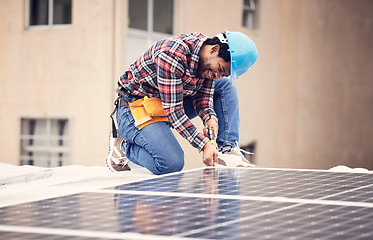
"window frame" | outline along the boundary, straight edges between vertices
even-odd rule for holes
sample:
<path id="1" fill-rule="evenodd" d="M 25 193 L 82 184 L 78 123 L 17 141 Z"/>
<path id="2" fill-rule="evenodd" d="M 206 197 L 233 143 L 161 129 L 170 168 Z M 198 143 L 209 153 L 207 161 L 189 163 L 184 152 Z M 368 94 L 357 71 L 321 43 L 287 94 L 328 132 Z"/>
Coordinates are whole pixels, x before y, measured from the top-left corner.
<path id="1" fill-rule="evenodd" d="M 173 4 L 172 11 L 173 11 L 172 18 L 172 34 L 157 32 L 153 31 L 154 7 L 154 0 L 147 0 L 147 21 L 146 30 L 143 30 L 135 28 L 130 28 L 128 25 L 127 32 L 127 40 L 131 38 L 134 39 L 143 39 L 146 43 L 146 47 L 143 49 L 139 49 L 138 53 L 134 55 L 126 54 L 126 62 L 129 66 L 135 59 L 147 49 L 153 45 L 157 41 L 170 37 L 174 34 L 175 30 L 175 22 L 176 18 L 175 14 L 176 6 L 176 0 L 173 0 Z M 132 47 L 127 45 L 127 48 Z M 128 49 L 127 52 L 128 54 Z"/>
<path id="2" fill-rule="evenodd" d="M 147 0 L 147 25 L 146 30 L 144 30 L 133 28 L 128 27 L 128 36 L 140 37 L 143 38 L 147 39 L 148 45 L 149 46 L 150 46 L 154 43 L 154 39 L 160 39 L 169 37 L 173 35 L 174 34 L 175 24 L 175 0 L 171 0 L 173 1 L 172 18 L 172 34 L 157 32 L 154 31 L 154 0 Z"/>
<path id="3" fill-rule="evenodd" d="M 40 165 L 41 160 L 27 154 L 25 154 L 29 152 L 38 153 L 43 153 L 50 154 L 63 153 L 63 156 L 58 156 L 58 159 L 62 158 L 62 165 L 59 164 L 59 161 L 55 162 L 50 162 L 50 166 L 63 166 L 71 164 L 72 122 L 72 118 L 60 117 L 43 118 L 31 117 L 20 117 L 20 136 L 19 141 L 20 145 L 19 154 L 18 160 L 20 165 L 25 165 L 25 162 L 28 166 L 30 160 L 34 160 L 34 166 L 49 167 L 42 164 Z M 45 121 L 43 128 L 45 132 L 41 134 L 31 134 L 22 132 L 24 121 L 32 121 L 30 120 L 39 121 Z M 66 122 L 67 129 L 64 135 L 57 135 L 52 133 L 52 121 L 57 121 L 62 120 Z M 42 140 L 46 141 L 46 144 L 38 145 L 30 144 L 26 144 L 23 142 L 31 140 L 33 141 L 38 141 Z M 53 146 L 51 145 L 51 141 L 63 141 L 63 145 Z"/>
<path id="4" fill-rule="evenodd" d="M 245 5 L 245 0 L 243 0 L 243 10 L 242 15 L 243 20 L 242 23 L 242 27 L 246 28 L 247 29 L 253 29 L 254 27 L 254 16 L 255 12 L 257 9 L 256 4 L 257 6 L 256 0 L 249 0 L 251 6 Z M 244 17 L 245 12 L 248 12 L 248 16 L 245 20 Z"/>
<path id="5" fill-rule="evenodd" d="M 30 25 L 30 1 L 32 0 L 24 0 L 25 2 L 25 23 L 26 29 L 68 29 L 72 28 L 73 22 L 73 0 L 71 0 L 71 23 L 67 24 L 53 24 L 53 10 L 54 0 L 48 0 L 48 24 L 42 25 Z"/>

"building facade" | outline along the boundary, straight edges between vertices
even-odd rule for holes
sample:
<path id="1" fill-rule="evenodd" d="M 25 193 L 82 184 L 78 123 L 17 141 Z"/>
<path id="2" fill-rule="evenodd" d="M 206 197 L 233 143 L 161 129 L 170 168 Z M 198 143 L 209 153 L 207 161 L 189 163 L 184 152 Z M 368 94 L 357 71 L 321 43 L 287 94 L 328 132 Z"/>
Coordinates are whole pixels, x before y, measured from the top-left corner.
<path id="1" fill-rule="evenodd" d="M 314 1 L 300 0 L 187 0 L 0 0 L 0 161 L 13 164 L 30 164 L 48 167 L 72 164 L 87 165 L 104 165 L 108 147 L 108 137 L 111 125 L 109 116 L 112 110 L 117 79 L 134 59 L 158 39 L 183 33 L 202 32 L 211 37 L 225 30 L 244 32 L 251 37 L 258 47 L 258 60 L 250 71 L 236 81 L 240 97 L 241 135 L 240 146 L 254 149 L 255 155 L 252 159 L 258 166 L 267 167 L 327 169 L 337 165 L 343 165 L 373 169 L 373 53 L 370 45 L 373 41 L 373 2 L 368 0 L 349 1 L 345 0 Z M 185 152 L 186 169 L 203 166 L 202 156 L 183 139 L 177 136 Z M 195 124 L 202 130 L 200 120 L 194 119 Z"/>

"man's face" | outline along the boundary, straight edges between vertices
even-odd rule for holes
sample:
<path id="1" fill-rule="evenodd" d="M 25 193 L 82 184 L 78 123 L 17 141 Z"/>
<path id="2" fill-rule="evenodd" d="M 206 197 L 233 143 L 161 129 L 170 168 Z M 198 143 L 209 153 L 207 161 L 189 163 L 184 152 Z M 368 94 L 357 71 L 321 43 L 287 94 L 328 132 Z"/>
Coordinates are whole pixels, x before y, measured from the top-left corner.
<path id="1" fill-rule="evenodd" d="M 226 77 L 230 75 L 230 62 L 225 62 L 222 58 L 218 57 L 219 47 L 219 45 L 206 45 L 204 51 L 201 51 L 200 55 L 199 64 L 197 72 L 197 78 L 218 79 L 224 77 Z"/>

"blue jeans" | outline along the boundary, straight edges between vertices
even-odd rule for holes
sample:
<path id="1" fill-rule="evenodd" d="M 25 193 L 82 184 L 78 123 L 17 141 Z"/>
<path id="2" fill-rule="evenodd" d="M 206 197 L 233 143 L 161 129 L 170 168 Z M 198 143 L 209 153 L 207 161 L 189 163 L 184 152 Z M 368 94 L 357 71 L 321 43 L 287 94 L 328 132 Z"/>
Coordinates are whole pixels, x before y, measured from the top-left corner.
<path id="1" fill-rule="evenodd" d="M 134 120 L 128 106 L 118 107 L 117 116 L 118 132 L 127 142 L 125 150 L 129 160 L 141 166 L 146 168 L 154 174 L 164 174 L 179 171 L 184 167 L 184 153 L 180 145 L 171 130 L 169 122 L 159 122 L 151 124 L 139 130 L 134 126 Z M 216 80 L 214 95 L 214 109 L 217 115 L 219 122 L 219 129 L 217 139 L 218 146 L 222 146 L 229 145 L 235 147 L 239 139 L 239 113 L 238 96 L 236 86 L 230 82 L 230 78 L 223 78 Z M 185 112 L 190 119 L 196 117 L 197 115 L 194 109 L 191 96 L 183 99 Z"/>

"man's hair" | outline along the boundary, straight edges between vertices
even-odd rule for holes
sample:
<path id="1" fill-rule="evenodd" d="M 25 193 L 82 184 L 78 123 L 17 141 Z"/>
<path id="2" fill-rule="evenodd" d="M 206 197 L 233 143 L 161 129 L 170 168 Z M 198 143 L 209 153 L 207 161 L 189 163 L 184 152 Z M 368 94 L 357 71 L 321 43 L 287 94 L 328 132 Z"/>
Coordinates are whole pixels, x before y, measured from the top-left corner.
<path id="1" fill-rule="evenodd" d="M 218 37 L 214 37 L 212 38 L 208 38 L 204 43 L 204 44 L 209 45 L 219 45 L 220 47 L 218 55 L 218 57 L 222 58 L 225 62 L 229 62 L 231 61 L 230 52 L 228 51 L 228 47 L 229 48 L 227 43 L 221 43 Z M 223 34 L 226 39 L 226 35 L 224 32 Z"/>

